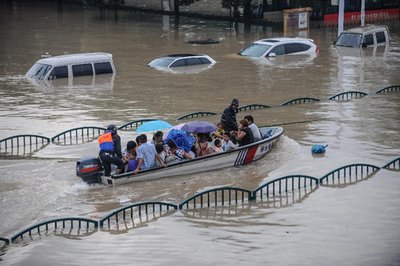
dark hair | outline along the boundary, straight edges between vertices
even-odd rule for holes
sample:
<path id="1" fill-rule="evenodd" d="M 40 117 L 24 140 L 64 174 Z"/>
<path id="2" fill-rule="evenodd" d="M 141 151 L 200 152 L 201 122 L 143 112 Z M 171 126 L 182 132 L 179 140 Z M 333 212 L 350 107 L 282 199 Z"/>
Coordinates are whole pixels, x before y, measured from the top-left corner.
<path id="1" fill-rule="evenodd" d="M 128 151 L 137 147 L 137 145 L 135 141 L 128 141 L 127 144 L 126 148 L 127 150 Z"/>
<path id="2" fill-rule="evenodd" d="M 248 127 L 248 121 L 244 119 L 242 121 L 241 119 L 239 123 L 243 125 L 244 127 Z"/>
<path id="3" fill-rule="evenodd" d="M 244 117 L 244 119 L 250 121 L 252 123 L 254 123 L 254 119 L 252 115 L 248 115 Z"/>
<path id="4" fill-rule="evenodd" d="M 217 137 L 214 141 L 214 145 L 216 145 L 221 144 L 221 140 L 218 138 Z"/>
<path id="5" fill-rule="evenodd" d="M 155 144 L 155 146 L 157 153 L 161 153 L 163 150 L 163 144 L 162 143 L 159 143 Z"/>
<path id="6" fill-rule="evenodd" d="M 139 137 L 140 143 L 142 144 L 147 143 L 147 136 L 145 134 L 141 134 Z"/>
<path id="7" fill-rule="evenodd" d="M 231 137 L 231 133 L 229 132 L 225 132 L 224 135 L 228 136 L 230 138 Z"/>
<path id="8" fill-rule="evenodd" d="M 169 144 L 167 145 L 171 148 L 170 149 L 178 148 L 177 147 L 175 143 L 172 139 L 170 139 L 167 144 Z"/>
<path id="9" fill-rule="evenodd" d="M 239 106 L 239 102 L 238 99 L 234 98 L 235 99 L 232 99 L 231 105 L 234 105 Z"/>
<path id="10" fill-rule="evenodd" d="M 161 131 L 157 131 L 155 134 L 154 132 L 153 139 L 156 138 L 163 137 L 163 132 Z"/>
<path id="11" fill-rule="evenodd" d="M 141 144 L 140 140 L 140 136 L 137 136 L 136 138 L 136 142 L 138 145 Z"/>

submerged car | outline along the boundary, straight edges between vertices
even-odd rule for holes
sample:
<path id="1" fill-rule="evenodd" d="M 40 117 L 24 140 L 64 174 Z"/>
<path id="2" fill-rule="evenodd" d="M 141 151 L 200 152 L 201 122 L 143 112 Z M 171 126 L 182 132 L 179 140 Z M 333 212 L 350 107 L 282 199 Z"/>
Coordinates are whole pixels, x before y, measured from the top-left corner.
<path id="1" fill-rule="evenodd" d="M 98 52 L 96 53 L 84 53 L 64 55 L 56 56 L 52 56 L 38 60 L 28 71 L 26 74 L 27 77 L 37 80 L 50 80 L 62 78 L 67 78 L 85 76 L 91 76 L 103 74 L 110 74 L 115 73 L 115 67 L 112 58 L 112 54 Z"/>
<path id="2" fill-rule="evenodd" d="M 283 37 L 277 38 L 262 39 L 254 42 L 245 48 L 241 50 L 238 54 L 242 56 L 254 57 L 258 58 L 267 57 L 272 57 L 280 55 L 295 54 L 311 54 L 318 53 L 319 49 L 312 39 L 300 38 L 290 38 Z"/>
<path id="3" fill-rule="evenodd" d="M 384 25 L 366 25 L 368 26 L 353 28 L 342 32 L 334 43 L 335 46 L 340 47 L 338 46 L 345 47 L 362 47 L 386 45 L 390 43 L 389 31 L 388 27 Z"/>
<path id="4" fill-rule="evenodd" d="M 148 63 L 149 66 L 162 70 L 167 70 L 171 68 L 197 66 L 203 65 L 210 66 L 214 65 L 217 62 L 212 58 L 205 54 L 171 54 L 157 58 Z"/>

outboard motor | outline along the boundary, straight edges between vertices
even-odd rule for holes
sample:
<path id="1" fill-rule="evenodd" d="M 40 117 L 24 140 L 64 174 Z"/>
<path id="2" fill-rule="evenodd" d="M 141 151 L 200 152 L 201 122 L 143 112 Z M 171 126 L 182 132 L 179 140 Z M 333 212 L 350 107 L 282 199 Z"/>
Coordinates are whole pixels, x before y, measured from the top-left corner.
<path id="1" fill-rule="evenodd" d="M 96 183 L 100 183 L 100 178 L 103 173 L 103 168 L 100 159 L 96 157 L 86 157 L 88 158 L 83 158 L 78 161 L 77 160 L 76 168 L 76 172 L 77 176 L 81 177 L 85 182 L 89 184 Z"/>

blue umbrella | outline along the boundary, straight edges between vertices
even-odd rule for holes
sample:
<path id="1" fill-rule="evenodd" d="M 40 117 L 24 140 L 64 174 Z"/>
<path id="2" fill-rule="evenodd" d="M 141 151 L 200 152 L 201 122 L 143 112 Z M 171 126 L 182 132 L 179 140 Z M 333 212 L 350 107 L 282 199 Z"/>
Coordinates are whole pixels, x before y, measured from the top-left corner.
<path id="1" fill-rule="evenodd" d="M 159 120 L 153 120 L 155 121 L 151 121 L 144 123 L 136 129 L 136 132 L 140 133 L 143 132 L 147 132 L 163 130 L 170 128 L 172 125 L 165 121 Z"/>
<path id="2" fill-rule="evenodd" d="M 191 121 L 191 122 L 184 123 L 186 124 L 182 127 L 182 130 L 185 130 L 191 133 L 196 133 L 194 132 L 201 133 L 210 133 L 214 131 L 216 131 L 217 127 L 214 124 L 207 121 Z"/>
<path id="3" fill-rule="evenodd" d="M 168 143 L 169 140 L 173 140 L 176 146 L 188 152 L 190 151 L 192 146 L 195 144 L 195 140 L 187 131 L 175 129 L 173 129 L 169 131 L 164 143 Z"/>

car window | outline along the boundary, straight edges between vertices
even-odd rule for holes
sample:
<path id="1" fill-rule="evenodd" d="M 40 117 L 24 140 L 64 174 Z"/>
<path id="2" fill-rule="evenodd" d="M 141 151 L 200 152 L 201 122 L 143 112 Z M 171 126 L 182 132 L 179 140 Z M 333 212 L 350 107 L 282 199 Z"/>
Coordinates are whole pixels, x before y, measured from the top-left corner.
<path id="1" fill-rule="evenodd" d="M 285 54 L 297 53 L 305 51 L 309 49 L 310 47 L 310 46 L 305 44 L 299 43 L 287 43 L 289 44 L 285 44 Z"/>
<path id="2" fill-rule="evenodd" d="M 188 58 L 187 61 L 187 65 L 189 66 L 194 65 L 198 65 L 203 63 L 201 61 L 200 58 Z"/>
<path id="3" fill-rule="evenodd" d="M 372 34 L 368 34 L 364 36 L 364 41 L 362 41 L 368 45 L 373 45 L 374 43 L 373 36 Z"/>
<path id="4" fill-rule="evenodd" d="M 360 47 L 361 46 L 362 34 L 358 33 L 354 33 L 342 32 L 338 38 L 336 42 L 336 46 L 356 47 Z"/>
<path id="5" fill-rule="evenodd" d="M 376 35 L 377 43 L 382 43 L 386 42 L 386 40 L 384 32 L 377 32 Z"/>
<path id="6" fill-rule="evenodd" d="M 271 45 L 263 44 L 252 43 L 252 44 L 245 48 L 241 51 L 240 50 L 239 55 L 245 56 L 256 57 L 260 57 L 264 55 L 271 47 Z"/>
<path id="7" fill-rule="evenodd" d="M 211 64 L 211 61 L 209 59 L 205 58 L 200 58 L 201 63 L 204 64 Z"/>
<path id="8" fill-rule="evenodd" d="M 179 59 L 175 61 L 170 67 L 180 67 L 185 66 L 187 65 L 186 60 L 187 59 Z"/>
<path id="9" fill-rule="evenodd" d="M 50 80 L 60 78 L 67 78 L 68 76 L 68 67 L 66 66 L 58 66 L 60 67 L 55 67 L 50 74 L 48 79 Z"/>
<path id="10" fill-rule="evenodd" d="M 94 63 L 95 73 L 96 74 L 102 74 L 113 73 L 113 70 L 110 62 L 105 62 L 101 63 Z"/>
<path id="11" fill-rule="evenodd" d="M 285 54 L 285 45 L 283 44 L 279 45 L 278 45 L 271 50 L 268 55 L 272 53 L 275 53 L 275 55 L 281 55 Z"/>
<path id="12" fill-rule="evenodd" d="M 91 64 L 82 64 L 78 65 L 73 65 L 72 67 L 73 75 L 74 77 L 79 76 L 93 75 L 93 71 L 92 66 Z"/>
<path id="13" fill-rule="evenodd" d="M 43 80 L 52 67 L 51 65 L 43 64 L 34 64 L 29 70 L 26 75 L 31 78 L 37 79 L 39 80 Z"/>

